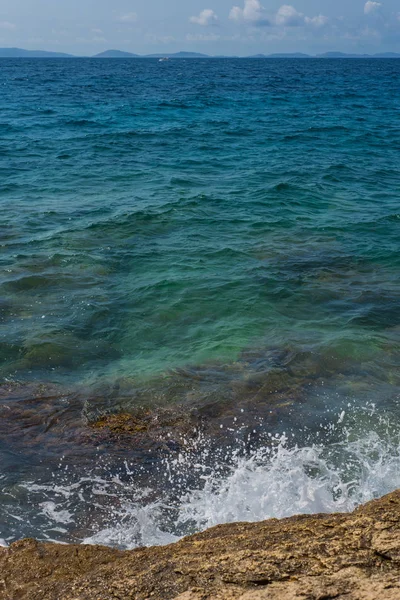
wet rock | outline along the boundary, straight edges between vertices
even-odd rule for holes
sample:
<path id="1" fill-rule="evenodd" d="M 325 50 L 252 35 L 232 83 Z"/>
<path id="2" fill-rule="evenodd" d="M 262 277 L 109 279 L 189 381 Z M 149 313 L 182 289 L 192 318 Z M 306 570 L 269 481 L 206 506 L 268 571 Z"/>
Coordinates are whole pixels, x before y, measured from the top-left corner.
<path id="1" fill-rule="evenodd" d="M 101 418 L 91 425 L 95 429 L 108 429 L 111 433 L 118 434 L 134 434 L 140 432 L 147 431 L 148 427 L 148 423 L 146 423 L 144 419 L 140 419 L 136 418 L 132 415 L 126 414 L 121 414 L 117 415 L 107 415 Z"/>
<path id="2" fill-rule="evenodd" d="M 279 521 L 275 519 L 260 523 L 238 523 L 219 526 L 166 547 L 143 548 L 125 552 L 97 546 L 61 546 L 28 540 L 15 543 L 8 549 L 0 549 L 0 598 L 28 600 L 79 599 L 85 600 L 121 598 L 135 600 L 315 600 L 339 598 L 346 600 L 397 600 L 400 596 L 400 490 L 358 509 L 352 514 L 299 516 Z"/>
<path id="3" fill-rule="evenodd" d="M 190 438 L 194 435 L 198 421 L 190 411 L 179 405 L 170 407 L 148 408 L 137 408 L 129 413 L 112 413 L 101 416 L 94 421 L 88 423 L 88 430 L 91 434 L 93 443 L 100 443 L 107 444 L 112 448 L 138 448 L 147 452 L 151 449 L 157 453 L 161 451 L 175 452 L 181 448 L 182 440 Z"/>

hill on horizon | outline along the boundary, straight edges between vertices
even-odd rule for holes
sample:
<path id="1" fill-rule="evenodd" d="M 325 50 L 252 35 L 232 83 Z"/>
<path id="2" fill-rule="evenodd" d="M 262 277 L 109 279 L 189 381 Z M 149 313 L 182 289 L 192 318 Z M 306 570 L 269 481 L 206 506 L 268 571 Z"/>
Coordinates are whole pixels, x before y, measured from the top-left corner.
<path id="1" fill-rule="evenodd" d="M 145 55 L 145 57 L 152 58 L 164 58 L 162 57 L 171 58 L 212 58 L 210 57 L 212 56 L 204 54 L 195 52 L 179 51 L 181 52 L 171 53 L 160 53 Z"/>
<path id="2" fill-rule="evenodd" d="M 95 55 L 94 56 L 93 58 L 132 58 L 139 57 L 139 55 L 132 53 L 118 50 L 110 49 Z"/>
<path id="3" fill-rule="evenodd" d="M 42 58 L 46 57 L 53 58 L 57 57 L 64 58 L 72 58 L 73 55 L 65 53 L 47 51 L 37 50 L 27 50 L 18 48 L 0 48 L 0 57 L 5 58 L 16 58 L 23 57 Z"/>
<path id="4" fill-rule="evenodd" d="M 211 58 L 210 56 L 205 54 L 193 52 L 188 52 L 182 51 L 175 53 L 158 53 L 146 55 L 140 55 L 124 51 L 111 49 L 95 55 L 93 58 L 165 58 Z"/>
<path id="5" fill-rule="evenodd" d="M 114 49 L 107 50 L 92 56 L 81 57 L 74 55 L 61 52 L 56 52 L 40 50 L 28 50 L 15 47 L 10 48 L 0 48 L 0 58 L 165 58 L 176 58 L 180 59 L 201 58 L 255 58 L 264 59 L 285 58 L 294 59 L 298 58 L 309 59 L 315 58 L 326 59 L 333 59 L 352 58 L 356 59 L 369 58 L 391 58 L 400 59 L 400 53 L 390 52 L 377 53 L 372 55 L 368 54 L 345 53 L 334 51 L 324 53 L 314 56 L 299 52 L 289 53 L 257 54 L 245 57 L 231 56 L 213 56 L 196 52 L 182 51 L 174 53 L 157 53 L 145 55 L 141 55 L 125 51 Z"/>

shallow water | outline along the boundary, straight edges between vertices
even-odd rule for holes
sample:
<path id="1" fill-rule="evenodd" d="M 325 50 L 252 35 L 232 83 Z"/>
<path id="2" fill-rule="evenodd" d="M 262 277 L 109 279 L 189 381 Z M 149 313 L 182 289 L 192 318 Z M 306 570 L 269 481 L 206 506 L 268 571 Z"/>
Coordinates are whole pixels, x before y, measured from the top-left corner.
<path id="1" fill-rule="evenodd" d="M 49 477 L 60 477 L 59 460 L 69 464 L 67 487 L 87 477 L 109 482 L 131 458 L 135 466 L 135 492 L 158 503 L 163 484 L 158 475 L 164 456 L 145 447 L 125 448 L 104 443 L 99 450 L 84 425 L 103 413 L 131 412 L 138 407 L 182 406 L 206 419 L 215 452 L 213 470 L 228 447 L 231 456 L 247 436 L 237 421 L 255 433 L 233 472 L 247 475 L 262 504 L 246 513 L 226 493 L 222 509 L 205 483 L 214 515 L 187 519 L 201 528 L 224 518 L 259 518 L 299 511 L 349 509 L 357 502 L 398 486 L 395 433 L 398 422 L 400 335 L 399 234 L 400 60 L 169 60 L 1 60 L 0 136 L 0 333 L 2 505 L 0 536 L 8 540 L 27 534 L 66 540 L 88 538 L 95 528 L 106 531 L 111 512 L 89 508 L 77 492 L 63 514 L 64 525 L 51 534 L 55 511 L 62 510 L 46 487 Z M 353 410 L 357 443 L 377 454 L 392 471 L 382 484 L 370 474 L 357 478 L 348 500 L 337 501 L 332 481 L 348 482 L 343 465 L 336 452 L 321 503 L 310 499 L 320 477 L 309 473 L 307 456 L 348 444 L 343 438 L 320 441 L 321 425 L 337 419 L 349 402 Z M 301 503 L 289 497 L 276 505 L 276 465 L 294 463 L 305 473 L 292 484 L 309 489 Z M 184 481 L 187 491 L 174 500 L 183 512 L 197 504 L 201 481 Z M 183 517 L 161 511 L 167 525 L 149 529 L 177 535 L 192 528 L 180 524 Z M 270 462 L 268 434 L 281 436 L 285 430 L 291 444 Z M 117 542 L 124 546 L 164 539 L 162 533 L 140 537 L 136 528 L 131 540 Z M 366 422 L 356 408 L 376 406 Z M 123 504 L 130 484 L 126 483 L 115 493 Z M 390 422 L 391 435 L 382 434 L 379 419 Z M 258 480 L 273 491 L 260 496 Z M 37 516 L 38 502 L 50 524 Z M 174 443 L 170 443 L 168 460 L 174 462 Z M 205 461 L 201 444 L 195 460 Z M 18 381 L 22 391 L 6 391 Z M 102 540 L 117 543 L 113 533 Z M 243 497 L 252 496 L 244 484 Z"/>
<path id="2" fill-rule="evenodd" d="M 200 433 L 194 438 L 188 438 L 179 451 L 165 456 L 150 467 L 131 458 L 120 460 L 118 468 L 105 455 L 88 466 L 84 474 L 78 472 L 73 464 L 61 460 L 57 467 L 39 481 L 32 474 L 13 486 L 2 485 L 3 534 L 8 542 L 25 535 L 33 535 L 45 540 L 111 545 L 123 548 L 170 543 L 185 535 L 222 523 L 238 521 L 258 521 L 273 517 L 281 518 L 301 513 L 342 512 L 351 511 L 358 505 L 387 493 L 400 486 L 400 438 L 396 419 L 390 413 L 380 417 L 373 404 L 360 409 L 350 404 L 337 415 L 328 410 L 329 419 L 315 431 L 304 432 L 301 446 L 296 442 L 296 430 L 281 435 L 264 432 L 262 444 L 259 439 L 256 448 L 249 448 L 243 438 L 230 445 L 215 446 L 210 439 Z"/>

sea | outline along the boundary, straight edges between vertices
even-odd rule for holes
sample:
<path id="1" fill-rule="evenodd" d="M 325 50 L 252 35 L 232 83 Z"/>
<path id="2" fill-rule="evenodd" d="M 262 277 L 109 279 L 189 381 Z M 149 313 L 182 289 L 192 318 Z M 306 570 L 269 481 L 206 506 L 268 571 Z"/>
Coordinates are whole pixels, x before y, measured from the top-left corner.
<path id="1" fill-rule="evenodd" d="M 65 543 L 100 543 L 121 548 L 167 543 L 222 522 L 262 520 L 302 513 L 349 511 L 400 486 L 400 59 L 224 59 L 0 59 L 0 538 L 3 546 L 26 536 Z M 118 430 L 118 418 L 131 425 Z"/>

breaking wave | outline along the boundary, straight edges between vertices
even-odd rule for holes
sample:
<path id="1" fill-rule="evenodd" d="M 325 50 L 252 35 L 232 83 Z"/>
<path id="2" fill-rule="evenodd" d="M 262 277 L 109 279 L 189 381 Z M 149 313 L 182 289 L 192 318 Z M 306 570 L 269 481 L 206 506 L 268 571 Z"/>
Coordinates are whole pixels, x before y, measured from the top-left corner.
<path id="1" fill-rule="evenodd" d="M 165 457 L 145 480 L 126 461 L 117 474 L 89 475 L 71 483 L 67 470 L 61 470 L 52 484 L 42 485 L 27 483 L 26 487 L 43 520 L 41 528 L 44 539 L 101 544 L 123 548 L 168 544 L 188 535 L 222 523 L 289 517 L 296 514 L 351 512 L 356 506 L 400 487 L 400 436 L 393 418 L 377 415 L 374 407 L 356 413 L 343 411 L 313 436 L 314 440 L 301 446 L 296 443 L 296 433 L 277 435 L 266 434 L 264 444 L 249 451 L 242 442 L 234 447 L 212 449 L 209 441 L 200 435 L 194 440 L 187 440 L 186 449 L 173 456 Z"/>

